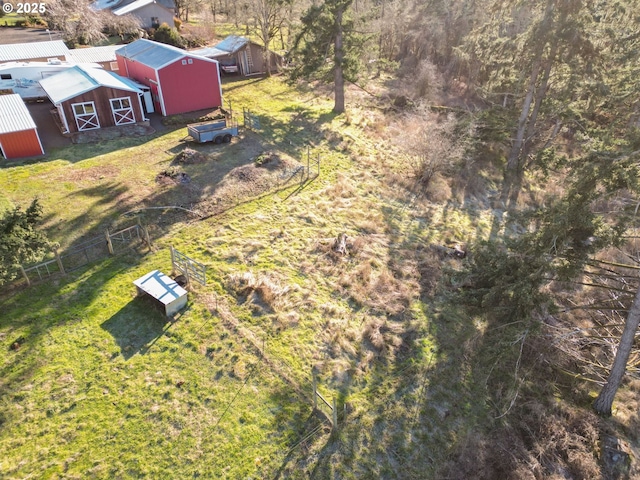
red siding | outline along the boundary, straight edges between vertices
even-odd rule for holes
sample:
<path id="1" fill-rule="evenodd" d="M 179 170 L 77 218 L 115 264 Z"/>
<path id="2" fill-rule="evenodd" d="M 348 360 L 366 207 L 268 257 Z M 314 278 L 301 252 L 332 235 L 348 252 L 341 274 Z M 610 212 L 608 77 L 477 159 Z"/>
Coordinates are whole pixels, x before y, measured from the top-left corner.
<path id="1" fill-rule="evenodd" d="M 119 67 L 119 74 L 126 76 L 152 88 L 157 111 L 162 112 L 152 80 L 160 84 L 160 88 L 158 93 L 162 95 L 166 110 L 165 115 L 170 115 L 194 111 L 203 109 L 220 107 L 222 103 L 220 92 L 220 84 L 218 67 L 217 63 L 192 58 L 193 64 L 182 65 L 183 58 L 160 69 L 156 78 L 155 70 L 138 62 L 116 55 Z M 188 58 L 183 59 L 188 62 Z"/>
<path id="2" fill-rule="evenodd" d="M 203 109 L 220 107 L 222 103 L 220 92 L 219 75 L 217 63 L 204 61 L 194 58 L 192 64 L 182 65 L 182 59 L 162 68 L 159 72 L 159 78 L 167 115 L 189 112 Z"/>
<path id="3" fill-rule="evenodd" d="M 0 145 L 5 156 L 8 159 L 20 158 L 43 155 L 44 153 L 40 144 L 39 138 L 35 129 L 16 132 L 7 133 L 0 135 Z"/>
<path id="4" fill-rule="evenodd" d="M 116 55 L 119 69 L 118 74 L 135 80 L 145 85 L 149 86 L 149 79 L 157 81 L 154 69 L 138 62 L 125 59 L 119 55 Z"/>
<path id="5" fill-rule="evenodd" d="M 158 82 L 155 71 L 154 69 L 138 62 L 123 58 L 120 55 L 116 54 L 119 69 L 118 74 L 127 77 L 152 88 L 153 90 L 153 83 L 150 81 Z M 157 95 L 154 94 L 153 97 L 155 108 L 157 112 L 162 112 Z"/>

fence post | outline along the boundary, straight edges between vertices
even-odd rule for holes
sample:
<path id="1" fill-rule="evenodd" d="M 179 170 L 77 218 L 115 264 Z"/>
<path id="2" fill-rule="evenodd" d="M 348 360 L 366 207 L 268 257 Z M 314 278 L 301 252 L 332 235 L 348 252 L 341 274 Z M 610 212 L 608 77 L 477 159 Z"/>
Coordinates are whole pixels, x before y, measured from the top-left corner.
<path id="1" fill-rule="evenodd" d="M 315 372 L 312 368 L 313 388 L 313 405 L 314 411 L 317 410 L 317 382 Z"/>
<path id="2" fill-rule="evenodd" d="M 334 395 L 333 402 L 333 407 L 332 411 L 333 423 L 334 428 L 337 428 L 337 403 L 336 398 Z"/>
<path id="3" fill-rule="evenodd" d="M 57 250 L 54 250 L 55 257 L 60 271 L 64 276 L 66 274 L 62 261 L 62 260 Z"/>
<path id="4" fill-rule="evenodd" d="M 142 227 L 144 233 L 145 241 L 147 244 L 148 248 L 150 252 L 152 251 L 152 247 L 148 230 L 145 226 Z"/>
<path id="5" fill-rule="evenodd" d="M 30 280 L 27 274 L 22 265 L 19 266 L 19 267 L 22 274 L 26 281 L 28 286 L 32 285 L 31 284 Z"/>
<path id="6" fill-rule="evenodd" d="M 105 236 L 107 243 L 108 250 L 110 255 L 114 255 L 113 245 L 111 241 L 111 237 L 110 236 L 108 228 L 105 232 Z"/>

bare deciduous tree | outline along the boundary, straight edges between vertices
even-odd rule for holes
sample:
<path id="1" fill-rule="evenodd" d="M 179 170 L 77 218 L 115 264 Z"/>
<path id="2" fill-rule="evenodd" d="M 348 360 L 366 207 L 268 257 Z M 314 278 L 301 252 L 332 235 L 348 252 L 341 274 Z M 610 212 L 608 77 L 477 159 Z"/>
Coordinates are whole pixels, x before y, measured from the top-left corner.
<path id="1" fill-rule="evenodd" d="M 391 130 L 407 159 L 407 163 L 415 179 L 422 187 L 427 188 L 436 174 L 448 171 L 463 158 L 466 146 L 464 135 L 456 138 L 455 133 L 458 123 L 454 115 L 450 114 L 444 117 L 429 111 L 427 107 L 421 107 L 415 112 L 408 115 Z"/>
<path id="2" fill-rule="evenodd" d="M 61 32 L 64 40 L 69 43 L 93 45 L 107 38 L 103 32 L 105 24 L 105 13 L 101 11 L 97 11 L 91 8 L 89 0 L 52 0 L 47 4 L 47 8 L 44 17 L 49 27 Z"/>
<path id="3" fill-rule="evenodd" d="M 251 5 L 255 19 L 256 26 L 255 33 L 262 42 L 264 46 L 264 58 L 267 76 L 271 76 L 271 63 L 270 46 L 272 41 L 280 32 L 284 23 L 287 19 L 288 7 L 291 3 L 291 0 L 253 0 Z"/>

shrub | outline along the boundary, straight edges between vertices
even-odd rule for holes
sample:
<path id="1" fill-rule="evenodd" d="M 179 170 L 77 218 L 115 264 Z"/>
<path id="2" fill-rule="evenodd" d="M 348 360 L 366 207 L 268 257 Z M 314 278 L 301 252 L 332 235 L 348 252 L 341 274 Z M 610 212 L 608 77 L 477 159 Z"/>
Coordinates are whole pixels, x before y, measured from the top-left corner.
<path id="1" fill-rule="evenodd" d="M 183 48 L 185 43 L 183 39 L 175 28 L 171 28 L 165 23 L 164 23 L 158 27 L 153 36 L 153 40 L 158 42 L 163 43 L 181 48 Z"/>

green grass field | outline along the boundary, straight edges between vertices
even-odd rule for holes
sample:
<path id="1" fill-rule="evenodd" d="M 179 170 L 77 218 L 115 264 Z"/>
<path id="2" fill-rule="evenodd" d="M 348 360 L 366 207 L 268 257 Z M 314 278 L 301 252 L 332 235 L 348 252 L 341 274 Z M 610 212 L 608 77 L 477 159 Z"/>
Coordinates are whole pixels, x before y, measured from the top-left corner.
<path id="1" fill-rule="evenodd" d="M 73 146 L 49 154 L 45 160 L 0 169 L 0 205 L 25 205 L 37 194 L 44 207 L 47 233 L 64 249 L 77 240 L 130 221 L 120 214 L 144 206 L 210 202 L 238 168 L 249 165 L 258 151 L 274 151 L 304 164 L 308 150 L 321 156 L 320 177 L 301 185 L 295 183 L 268 194 L 238 187 L 229 191 L 235 207 L 201 221 L 177 212 L 146 211 L 138 217 L 153 232 L 154 252 L 135 252 L 101 261 L 64 276 L 20 291 L 0 303 L 0 450 L 0 477 L 9 478 L 430 478 L 470 428 L 483 422 L 487 415 L 482 382 L 476 379 L 469 340 L 479 336 L 485 325 L 435 301 L 434 290 L 443 263 L 428 249 L 429 244 L 463 240 L 486 233 L 491 221 L 484 211 L 412 201 L 406 192 L 386 180 L 401 171 L 390 148 L 380 148 L 377 121 L 368 110 L 354 107 L 349 116 L 333 116 L 329 95 L 294 89 L 275 78 L 228 82 L 222 90 L 236 111 L 248 106 L 262 119 L 261 135 L 248 134 L 228 147 L 196 146 L 209 157 L 206 163 L 182 166 L 192 179 L 191 187 L 157 184 L 155 177 L 183 147 L 184 128 L 152 137 Z M 153 269 L 170 270 L 169 245 L 208 265 L 208 286 L 194 286 L 187 309 L 172 323 L 135 296 L 132 280 Z M 311 368 L 317 371 L 320 391 L 329 399 L 337 398 L 341 426 L 331 436 L 325 416 L 312 413 Z M 335 255 L 331 246 L 340 232 L 348 236 L 349 256 Z"/>

